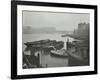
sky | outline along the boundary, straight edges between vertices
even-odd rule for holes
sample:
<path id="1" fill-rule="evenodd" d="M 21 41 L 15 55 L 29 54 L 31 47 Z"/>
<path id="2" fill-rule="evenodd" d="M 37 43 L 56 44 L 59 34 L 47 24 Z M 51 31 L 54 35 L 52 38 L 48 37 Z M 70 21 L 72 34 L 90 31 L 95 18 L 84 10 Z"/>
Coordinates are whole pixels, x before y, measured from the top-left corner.
<path id="1" fill-rule="evenodd" d="M 53 12 L 46 12 L 32 11 L 23 11 L 23 27 L 30 26 L 33 28 L 37 28 L 48 27 L 55 27 L 57 31 L 58 30 L 64 31 L 62 30 L 67 31 L 72 31 L 78 27 L 78 24 L 82 22 L 82 23 L 86 22 L 84 23 L 89 23 L 90 19 L 89 21 L 90 17 L 89 14 L 79 13 L 70 13 L 64 12 L 66 13 L 55 12 L 57 13 Z"/>

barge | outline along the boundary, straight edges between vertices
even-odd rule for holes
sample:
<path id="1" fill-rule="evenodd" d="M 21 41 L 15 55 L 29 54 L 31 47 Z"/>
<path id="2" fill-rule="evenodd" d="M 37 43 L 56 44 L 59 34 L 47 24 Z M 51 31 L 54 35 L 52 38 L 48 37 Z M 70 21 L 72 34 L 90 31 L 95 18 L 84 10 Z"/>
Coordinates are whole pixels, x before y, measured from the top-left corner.
<path id="1" fill-rule="evenodd" d="M 55 56 L 62 57 L 68 57 L 67 51 L 65 50 L 51 50 L 51 56 Z"/>
<path id="2" fill-rule="evenodd" d="M 40 48 L 44 49 L 49 48 L 51 49 L 51 45 L 52 46 L 57 49 L 59 49 L 63 48 L 64 44 L 64 42 L 63 41 L 59 41 L 47 39 L 46 40 L 42 40 L 30 42 L 23 43 L 29 48 L 33 48 L 31 47 L 36 48 Z"/>

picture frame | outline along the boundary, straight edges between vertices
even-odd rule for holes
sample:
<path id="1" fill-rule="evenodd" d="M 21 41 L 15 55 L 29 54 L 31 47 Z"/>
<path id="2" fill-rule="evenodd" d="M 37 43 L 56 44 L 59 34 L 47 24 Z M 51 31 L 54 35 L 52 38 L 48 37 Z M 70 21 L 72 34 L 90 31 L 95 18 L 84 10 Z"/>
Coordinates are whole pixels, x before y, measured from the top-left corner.
<path id="1" fill-rule="evenodd" d="M 97 74 L 97 5 L 76 4 L 55 3 L 45 2 L 26 1 L 11 1 L 11 78 L 14 79 L 36 78 L 50 77 L 69 76 L 84 75 Z M 54 61 L 50 61 L 50 65 L 49 64 L 49 60 L 44 66 L 44 64 L 46 60 L 42 63 L 42 60 L 40 65 L 38 62 L 39 65 L 35 65 L 29 64 L 32 66 L 28 66 L 28 65 L 30 62 L 28 64 L 24 63 L 23 57 L 23 53 L 25 55 L 29 55 L 31 54 L 24 53 L 22 52 L 23 44 L 24 40 L 29 39 L 29 36 L 24 38 L 24 34 L 30 34 L 32 34 L 31 33 L 36 35 L 37 32 L 44 33 L 45 30 L 46 32 L 46 34 L 52 33 L 52 36 L 55 32 L 51 27 L 51 26 L 55 26 L 57 25 L 58 30 L 67 29 L 71 28 L 69 27 L 67 28 L 62 26 L 68 26 L 65 21 L 67 21 L 66 15 L 68 17 L 69 14 L 69 20 L 68 20 L 70 24 L 74 24 L 74 23 L 73 19 L 75 18 L 75 20 L 83 21 L 83 22 L 83 23 L 76 24 L 79 26 L 80 25 L 87 25 L 87 23 L 84 23 L 84 21 L 87 21 L 89 25 L 89 30 L 90 32 L 88 38 L 88 42 L 85 46 L 88 44 L 88 47 L 85 47 L 85 49 L 89 48 L 88 49 L 89 56 L 81 55 L 85 57 L 83 58 L 89 60 L 84 63 L 84 64 L 79 61 L 81 61 L 79 57 L 78 60 L 70 58 L 70 55 L 74 56 L 73 55 L 75 54 L 68 54 L 68 67 L 63 64 L 59 64 L 60 60 L 58 58 L 59 62 L 55 61 L 55 64 L 51 63 Z M 38 30 L 34 27 L 30 29 L 30 27 L 27 27 L 26 32 L 24 33 L 25 29 L 24 30 L 23 26 L 28 26 L 30 25 L 33 24 L 33 26 L 40 26 L 40 27 L 39 28 Z M 62 35 L 62 37 L 64 37 L 68 36 L 73 37 L 78 39 L 80 38 L 83 42 L 83 37 L 78 36 L 76 37 L 72 35 L 69 35 L 71 34 L 71 30 L 68 35 Z M 33 42 L 34 41 L 30 42 L 32 40 L 25 42 L 24 44 L 28 46 L 33 46 Z M 58 54 L 57 49 L 56 51 L 52 50 L 54 51 L 49 51 L 55 54 L 53 55 L 59 56 L 63 56 Z M 36 57 L 30 59 L 34 60 L 35 59 L 35 62 L 41 59 L 36 59 L 34 58 Z M 57 35 L 58 33 L 58 32 L 62 33 L 66 33 L 62 31 L 56 31 Z M 50 26 L 46 28 L 42 27 L 41 27 L 41 25 L 43 26 Z M 76 45 L 76 44 L 72 46 L 77 46 L 83 45 L 83 44 Z M 37 41 L 35 46 L 36 48 L 37 50 Z M 75 62 L 70 60 L 76 60 Z M 70 53 L 69 49 L 67 52 Z M 66 61 L 63 60 L 64 64 Z M 42 49 L 43 47 L 44 43 L 43 45 L 42 43 Z M 29 30 L 28 32 L 27 30 L 28 28 Z M 35 38 L 33 37 L 33 39 L 37 39 Z M 75 47 L 75 51 L 76 51 L 76 47 Z M 54 59 L 54 57 L 52 56 L 53 58 L 51 59 Z M 37 22 L 37 23 L 35 22 L 36 20 Z M 76 29 L 75 32 L 77 32 Z M 52 46 L 54 44 L 53 42 Z M 54 67 L 55 65 L 57 67 Z M 85 18 L 83 17 L 86 16 Z M 49 24 L 44 24 L 47 23 Z M 63 27 L 58 27 L 61 26 Z M 57 41 L 56 43 L 58 44 Z M 51 46 L 50 44 L 49 47 Z M 29 58 L 24 58 L 27 59 Z M 76 18 L 74 17 L 76 16 Z M 65 20 L 64 18 L 65 16 Z M 40 25 L 38 25 L 39 23 Z M 51 28 L 51 32 L 50 30 Z M 81 36 L 83 36 L 82 34 Z M 39 48 L 41 48 L 40 46 Z M 40 54 L 39 56 L 41 56 Z M 53 67 L 51 67 L 52 65 Z M 63 25 L 64 24 L 66 25 Z M 74 34 L 74 31 L 73 32 Z"/>

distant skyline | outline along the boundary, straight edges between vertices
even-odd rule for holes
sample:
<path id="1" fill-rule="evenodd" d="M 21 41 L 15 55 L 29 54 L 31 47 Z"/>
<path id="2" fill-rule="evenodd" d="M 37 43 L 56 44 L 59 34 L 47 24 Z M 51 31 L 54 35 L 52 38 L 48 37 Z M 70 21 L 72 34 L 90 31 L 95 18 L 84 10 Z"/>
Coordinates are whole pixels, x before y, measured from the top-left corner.
<path id="1" fill-rule="evenodd" d="M 26 26 L 30 26 L 32 28 L 42 28 L 47 27 L 47 28 L 51 27 L 55 27 L 57 29 L 55 30 L 67 31 L 71 31 L 77 28 L 79 23 L 85 23 L 83 22 L 88 23 L 90 22 L 90 15 L 89 14 L 85 14 L 71 13 L 66 13 L 68 12 L 64 13 L 61 13 L 57 12 L 59 13 L 49 12 L 43 12 L 29 11 L 23 11 L 23 25 L 24 29 Z"/>

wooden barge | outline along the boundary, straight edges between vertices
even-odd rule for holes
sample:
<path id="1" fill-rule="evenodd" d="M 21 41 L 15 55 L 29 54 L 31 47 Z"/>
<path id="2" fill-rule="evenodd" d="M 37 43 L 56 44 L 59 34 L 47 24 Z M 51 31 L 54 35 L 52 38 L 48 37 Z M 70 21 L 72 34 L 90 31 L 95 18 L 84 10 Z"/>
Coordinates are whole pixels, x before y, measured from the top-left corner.
<path id="1" fill-rule="evenodd" d="M 51 50 L 51 56 L 55 56 L 62 57 L 68 57 L 67 51 L 65 50 Z"/>
<path id="2" fill-rule="evenodd" d="M 63 41 L 59 41 L 47 39 L 46 40 L 42 40 L 30 42 L 23 43 L 28 47 L 33 47 L 40 48 L 44 49 L 43 48 L 45 49 L 46 48 L 56 47 L 54 48 L 59 49 L 63 48 L 64 42 Z"/>

